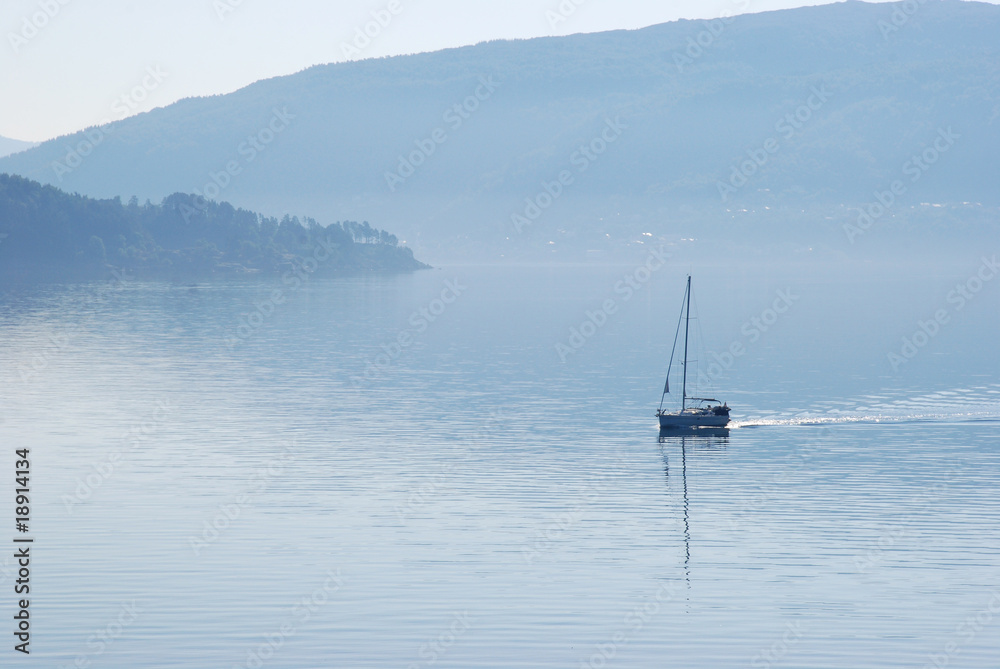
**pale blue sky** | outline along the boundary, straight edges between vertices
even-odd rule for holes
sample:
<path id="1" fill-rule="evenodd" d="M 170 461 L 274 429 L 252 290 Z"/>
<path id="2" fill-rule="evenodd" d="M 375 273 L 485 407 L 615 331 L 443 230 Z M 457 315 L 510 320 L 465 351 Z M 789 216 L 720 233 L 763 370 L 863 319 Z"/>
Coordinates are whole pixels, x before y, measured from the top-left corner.
<path id="1" fill-rule="evenodd" d="M 368 46 L 349 56 L 357 58 L 429 51 L 499 38 L 522 38 L 641 27 L 683 18 L 710 18 L 724 15 L 826 3 L 820 0 L 387 0 L 163 0 L 155 2 L 132 0 L 4 0 L 0 54 L 0 85 L 5 101 L 0 107 L 0 135 L 26 140 L 39 141 L 164 105 L 185 97 L 231 92 L 259 79 L 296 72 L 312 65 L 346 60 L 343 47 L 380 11 L 386 26 L 371 30 L 378 33 Z M 555 23 L 561 5 L 566 19 Z"/>

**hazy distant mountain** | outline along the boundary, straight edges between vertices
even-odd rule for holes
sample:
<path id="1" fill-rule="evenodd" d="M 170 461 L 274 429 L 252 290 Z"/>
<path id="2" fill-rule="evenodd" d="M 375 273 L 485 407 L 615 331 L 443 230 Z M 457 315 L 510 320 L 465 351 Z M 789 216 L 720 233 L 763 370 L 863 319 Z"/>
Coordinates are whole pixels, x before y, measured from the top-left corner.
<path id="1" fill-rule="evenodd" d="M 313 67 L 297 74 L 262 81 L 228 95 L 185 100 L 111 125 L 51 141 L 0 161 L 0 169 L 98 197 L 137 195 L 157 201 L 169 193 L 194 191 L 273 214 L 307 211 L 326 219 L 362 218 L 390 222 L 419 253 L 439 258 L 459 250 L 509 256 L 540 249 L 597 249 L 641 240 L 643 231 L 661 238 L 736 225 L 759 237 L 827 226 L 818 242 L 845 243 L 840 223 L 857 220 L 855 207 L 874 202 L 876 192 L 894 197 L 881 223 L 899 225 L 925 215 L 940 223 L 940 204 L 950 219 L 996 217 L 1000 128 L 1000 6 L 945 0 L 905 4 L 845 3 L 741 16 L 727 21 L 680 21 L 639 30 L 519 41 L 498 41 L 433 53 Z"/>
<path id="2" fill-rule="evenodd" d="M 322 227 L 316 220 L 285 216 L 281 221 L 223 203 L 209 202 L 177 192 L 158 205 L 147 202 L 141 205 L 134 196 L 126 205 L 119 199 L 96 200 L 15 176 L 0 173 L 0 276 L 4 281 L 29 280 L 104 279 L 122 281 L 122 277 L 187 279 L 221 275 L 254 274 L 281 276 L 285 285 L 298 285 L 314 274 L 368 271 L 413 271 L 427 266 L 415 260 L 411 249 L 399 246 L 396 236 L 363 223 L 347 221 Z"/>
<path id="3" fill-rule="evenodd" d="M 0 158 L 31 148 L 39 144 L 35 142 L 28 142 L 0 136 Z"/>

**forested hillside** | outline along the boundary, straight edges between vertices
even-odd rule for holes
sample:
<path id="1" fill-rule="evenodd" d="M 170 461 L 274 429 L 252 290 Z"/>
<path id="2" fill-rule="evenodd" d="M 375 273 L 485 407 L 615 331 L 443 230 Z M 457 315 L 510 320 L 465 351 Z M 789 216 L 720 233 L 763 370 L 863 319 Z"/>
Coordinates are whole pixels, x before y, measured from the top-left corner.
<path id="1" fill-rule="evenodd" d="M 0 276 L 10 279 L 79 279 L 107 277 L 113 270 L 141 277 L 182 278 L 247 274 L 281 274 L 291 271 L 324 274 L 341 271 L 408 271 L 424 267 L 407 247 L 400 246 L 396 236 L 363 223 L 347 221 L 324 226 L 313 219 L 285 216 L 282 220 L 182 193 L 171 194 L 159 204 L 140 204 L 135 196 L 124 205 L 119 198 L 96 200 L 12 175 L 0 174 Z"/>

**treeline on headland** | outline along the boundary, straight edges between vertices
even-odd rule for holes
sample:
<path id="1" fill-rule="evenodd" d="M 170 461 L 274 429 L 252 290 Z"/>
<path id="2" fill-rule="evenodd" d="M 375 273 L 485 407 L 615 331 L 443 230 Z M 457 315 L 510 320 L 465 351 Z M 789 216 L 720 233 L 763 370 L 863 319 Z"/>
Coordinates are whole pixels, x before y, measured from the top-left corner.
<path id="1" fill-rule="evenodd" d="M 44 280 L 78 280 L 106 278 L 114 271 L 129 273 L 137 278 L 164 278 L 175 279 L 254 274 L 280 274 L 303 267 L 318 274 L 373 271 L 410 271 L 428 267 L 414 258 L 411 249 L 399 245 L 396 236 L 362 222 L 345 221 L 323 226 L 313 219 L 287 216 L 280 220 L 220 202 L 207 201 L 194 195 L 174 193 L 158 204 L 140 204 L 134 196 L 127 204 L 119 198 L 100 200 L 73 194 L 14 175 L 0 174 L 0 275 L 7 279 Z"/>

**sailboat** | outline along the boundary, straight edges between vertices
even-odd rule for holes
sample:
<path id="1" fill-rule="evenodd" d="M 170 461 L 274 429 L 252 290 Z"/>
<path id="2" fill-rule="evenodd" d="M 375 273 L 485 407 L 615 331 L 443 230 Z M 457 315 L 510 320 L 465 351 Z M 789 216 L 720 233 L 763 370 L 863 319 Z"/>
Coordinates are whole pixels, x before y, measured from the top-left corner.
<path id="1" fill-rule="evenodd" d="M 688 364 L 688 352 L 691 286 L 691 275 L 687 279 L 686 291 L 676 332 L 665 384 L 657 415 L 661 429 L 706 427 L 713 428 L 725 427 L 729 421 L 730 408 L 724 403 L 712 398 L 687 397 L 686 384 Z M 664 400 L 669 391 L 669 378 L 680 329 L 681 319 L 685 324 L 682 394 L 680 411 L 670 412 L 663 409 Z M 689 401 L 694 404 L 688 407 Z"/>

